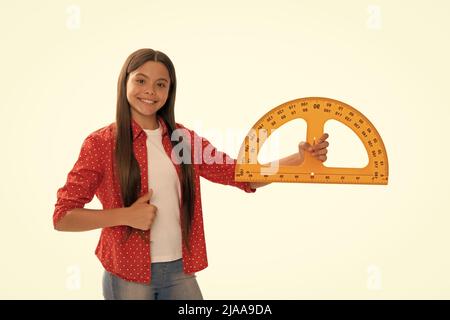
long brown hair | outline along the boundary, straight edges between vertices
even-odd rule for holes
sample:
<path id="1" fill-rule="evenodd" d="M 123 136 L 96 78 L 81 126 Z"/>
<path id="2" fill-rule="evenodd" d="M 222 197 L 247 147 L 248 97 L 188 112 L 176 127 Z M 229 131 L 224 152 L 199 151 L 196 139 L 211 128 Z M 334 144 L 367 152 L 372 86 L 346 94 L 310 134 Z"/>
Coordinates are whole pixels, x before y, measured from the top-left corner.
<path id="1" fill-rule="evenodd" d="M 118 87 L 116 117 L 116 143 L 115 156 L 117 167 L 117 172 L 121 189 L 122 200 L 125 207 L 131 206 L 137 199 L 142 187 L 141 185 L 140 170 L 133 151 L 133 136 L 132 131 L 130 106 L 126 95 L 127 89 L 126 85 L 128 80 L 129 74 L 148 61 L 154 61 L 163 63 L 168 70 L 170 78 L 170 86 L 167 100 L 164 106 L 157 111 L 157 115 L 161 116 L 167 126 L 169 137 L 176 128 L 174 111 L 176 92 L 176 77 L 174 65 L 167 55 L 160 51 L 149 49 L 139 49 L 131 54 L 126 60 L 121 70 L 118 81 Z M 183 203 L 181 215 L 181 222 L 183 241 L 189 251 L 189 237 L 192 224 L 194 209 L 194 193 L 192 163 L 181 162 L 182 179 L 181 184 Z M 127 240 L 133 231 L 137 232 L 143 237 L 146 232 L 127 226 Z M 178 142 L 171 140 L 173 148 Z"/>

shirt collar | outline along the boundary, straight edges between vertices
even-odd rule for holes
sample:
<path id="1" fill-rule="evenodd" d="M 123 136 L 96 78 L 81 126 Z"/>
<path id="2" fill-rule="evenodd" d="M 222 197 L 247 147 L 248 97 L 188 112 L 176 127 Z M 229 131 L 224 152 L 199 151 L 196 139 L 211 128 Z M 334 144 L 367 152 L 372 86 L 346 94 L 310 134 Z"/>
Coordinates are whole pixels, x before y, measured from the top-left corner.
<path id="1" fill-rule="evenodd" d="M 133 140 L 135 140 L 141 133 L 145 133 L 142 127 L 138 124 L 134 118 L 131 118 L 131 123 L 133 135 Z M 164 120 L 163 119 L 160 115 L 157 115 L 157 119 L 159 123 L 162 130 L 161 133 L 163 137 L 165 135 L 167 131 L 167 127 Z"/>

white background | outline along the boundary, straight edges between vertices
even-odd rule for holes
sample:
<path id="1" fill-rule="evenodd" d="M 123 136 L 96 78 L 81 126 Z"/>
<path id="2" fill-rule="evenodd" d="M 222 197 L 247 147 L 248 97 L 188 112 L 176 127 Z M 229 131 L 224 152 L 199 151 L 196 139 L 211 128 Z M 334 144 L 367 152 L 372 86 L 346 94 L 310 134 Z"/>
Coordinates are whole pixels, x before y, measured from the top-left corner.
<path id="1" fill-rule="evenodd" d="M 219 149 L 236 158 L 245 134 L 261 116 L 274 107 L 296 98 L 318 96 L 340 100 L 358 109 L 373 123 L 382 137 L 389 156 L 390 180 L 387 186 L 288 184 L 273 183 L 249 195 L 238 189 L 202 180 L 202 194 L 209 267 L 196 274 L 205 299 L 339 299 L 450 298 L 449 256 L 448 151 L 445 130 L 450 115 L 448 98 L 449 50 L 449 4 L 445 1 L 190 1 L 123 1 L 121 5 L 107 1 L 2 1 L 0 5 L 1 71 L 1 133 L 2 141 L 1 170 L 0 299 L 102 299 L 101 284 L 102 267 L 94 254 L 100 230 L 82 233 L 61 233 L 53 230 L 52 219 L 57 189 L 62 186 L 77 157 L 83 140 L 89 133 L 114 121 L 117 78 L 122 65 L 130 52 L 146 47 L 166 52 L 175 64 L 178 81 L 176 120 L 206 137 Z M 353 134 L 335 122 L 326 126 L 330 141 L 328 165 L 362 162 L 365 155 Z M 295 152 L 299 142 L 305 139 L 306 124 L 298 119 L 279 129 L 281 157 Z M 235 144 L 222 140 L 228 130 L 236 134 Z M 102 208 L 96 198 L 87 207 Z"/>

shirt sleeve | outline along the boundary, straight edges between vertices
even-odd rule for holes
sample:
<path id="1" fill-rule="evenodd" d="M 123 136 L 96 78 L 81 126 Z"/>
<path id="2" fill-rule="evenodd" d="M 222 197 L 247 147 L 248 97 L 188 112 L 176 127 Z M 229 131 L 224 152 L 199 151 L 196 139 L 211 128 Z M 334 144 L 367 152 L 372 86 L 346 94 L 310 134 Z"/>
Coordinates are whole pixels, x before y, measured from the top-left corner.
<path id="1" fill-rule="evenodd" d="M 193 145 L 194 143 L 194 148 L 198 148 L 201 144 L 201 150 L 194 150 L 194 157 L 196 153 L 202 159 L 199 162 L 200 176 L 205 178 L 210 181 L 221 184 L 233 186 L 241 189 L 248 193 L 254 193 L 256 189 L 250 187 L 250 182 L 239 182 L 235 181 L 235 174 L 236 160 L 230 157 L 225 153 L 218 150 L 205 138 L 199 136 L 193 131 L 192 131 L 194 138 Z"/>
<path id="2" fill-rule="evenodd" d="M 90 202 L 95 194 L 97 189 L 101 182 L 103 173 L 100 144 L 96 137 L 91 134 L 84 140 L 77 160 L 70 172 L 68 173 L 66 182 L 64 186 L 58 189 L 57 194 L 57 199 L 53 216 L 53 223 L 54 225 L 71 210 L 77 208 L 83 208 L 86 203 Z"/>

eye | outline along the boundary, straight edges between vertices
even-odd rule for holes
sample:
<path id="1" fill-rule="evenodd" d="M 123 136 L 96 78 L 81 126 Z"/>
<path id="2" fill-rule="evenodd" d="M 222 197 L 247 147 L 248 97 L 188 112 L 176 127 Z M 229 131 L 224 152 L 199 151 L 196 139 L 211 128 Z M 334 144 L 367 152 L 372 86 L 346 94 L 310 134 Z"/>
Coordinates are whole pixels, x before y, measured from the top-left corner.
<path id="1" fill-rule="evenodd" d="M 162 88 L 165 88 L 167 86 L 163 83 L 159 83 L 158 85 Z"/>
<path id="2" fill-rule="evenodd" d="M 139 79 L 135 81 L 138 82 L 136 83 L 142 84 L 146 81 L 142 79 Z"/>

